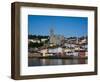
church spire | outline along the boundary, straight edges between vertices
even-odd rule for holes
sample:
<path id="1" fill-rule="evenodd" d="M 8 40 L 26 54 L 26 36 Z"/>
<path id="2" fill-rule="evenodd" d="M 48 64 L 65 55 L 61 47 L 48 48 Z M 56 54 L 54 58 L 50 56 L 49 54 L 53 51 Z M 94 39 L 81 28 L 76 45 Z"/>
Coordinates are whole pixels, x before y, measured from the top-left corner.
<path id="1" fill-rule="evenodd" d="M 50 30 L 50 34 L 51 36 L 54 35 L 54 29 L 52 27 Z"/>

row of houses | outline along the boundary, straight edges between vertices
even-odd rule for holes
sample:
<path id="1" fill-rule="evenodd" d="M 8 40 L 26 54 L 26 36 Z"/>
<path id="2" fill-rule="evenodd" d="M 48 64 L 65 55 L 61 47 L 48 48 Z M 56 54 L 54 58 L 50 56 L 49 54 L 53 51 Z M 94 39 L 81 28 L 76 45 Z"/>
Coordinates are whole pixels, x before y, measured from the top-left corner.
<path id="1" fill-rule="evenodd" d="M 62 46 L 57 46 L 53 44 L 54 45 L 49 44 L 47 47 L 41 46 L 43 47 L 31 49 L 32 51 L 36 51 L 37 53 L 42 55 L 43 56 L 60 56 L 58 55 L 65 56 L 83 56 L 81 57 L 86 56 L 87 56 L 87 46 L 86 39 L 81 40 L 78 44 L 76 43 L 69 43 L 66 41 L 64 42 Z M 34 43 L 35 42 L 39 42 L 39 40 L 34 41 L 36 40 L 28 40 Z M 44 41 L 48 39 L 43 39 L 40 41 Z"/>
<path id="2" fill-rule="evenodd" d="M 75 56 L 86 57 L 87 55 L 87 51 L 85 50 L 74 50 L 73 48 L 73 50 L 65 48 L 59 47 L 55 48 L 45 48 L 40 50 L 39 53 L 41 53 L 43 57 L 44 56 Z"/>

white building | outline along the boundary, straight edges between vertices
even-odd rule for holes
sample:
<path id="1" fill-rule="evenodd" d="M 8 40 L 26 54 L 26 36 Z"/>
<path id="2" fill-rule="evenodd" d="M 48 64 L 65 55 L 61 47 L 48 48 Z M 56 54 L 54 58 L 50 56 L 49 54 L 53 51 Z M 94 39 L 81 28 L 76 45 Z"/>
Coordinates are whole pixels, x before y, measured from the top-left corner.
<path id="1" fill-rule="evenodd" d="M 48 53 L 63 53 L 63 49 L 60 47 L 56 48 L 52 48 L 48 49 Z"/>
<path id="2" fill-rule="evenodd" d="M 36 43 L 40 43 L 40 40 L 36 39 L 29 39 L 28 42 Z"/>
<path id="3" fill-rule="evenodd" d="M 42 53 L 42 56 L 47 56 L 46 52 L 47 54 L 48 52 L 48 50 L 47 49 L 43 49 L 39 52 Z"/>

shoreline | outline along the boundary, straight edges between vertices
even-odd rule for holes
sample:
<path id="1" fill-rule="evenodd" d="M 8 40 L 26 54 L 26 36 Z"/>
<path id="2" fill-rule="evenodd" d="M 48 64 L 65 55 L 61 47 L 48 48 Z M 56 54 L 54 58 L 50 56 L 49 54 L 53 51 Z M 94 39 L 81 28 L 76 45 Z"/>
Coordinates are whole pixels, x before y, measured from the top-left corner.
<path id="1" fill-rule="evenodd" d="M 77 57 L 73 56 L 75 57 L 71 56 L 44 56 L 46 57 L 42 56 L 28 56 L 28 58 L 32 58 L 45 59 L 88 59 L 88 57 Z"/>

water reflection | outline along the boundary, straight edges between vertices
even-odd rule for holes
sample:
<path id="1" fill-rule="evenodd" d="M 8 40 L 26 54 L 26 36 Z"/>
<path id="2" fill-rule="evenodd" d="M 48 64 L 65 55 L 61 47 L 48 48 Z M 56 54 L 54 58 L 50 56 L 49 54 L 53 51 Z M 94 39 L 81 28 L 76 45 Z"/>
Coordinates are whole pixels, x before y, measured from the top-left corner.
<path id="1" fill-rule="evenodd" d="M 72 65 L 77 64 L 87 64 L 87 59 L 73 59 L 75 58 L 71 59 L 43 59 L 33 58 L 29 58 L 28 61 L 28 66 L 42 66 L 55 65 L 70 65 L 74 64 Z"/>

